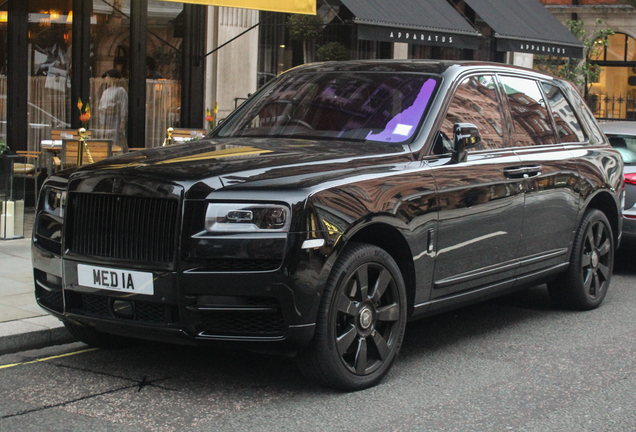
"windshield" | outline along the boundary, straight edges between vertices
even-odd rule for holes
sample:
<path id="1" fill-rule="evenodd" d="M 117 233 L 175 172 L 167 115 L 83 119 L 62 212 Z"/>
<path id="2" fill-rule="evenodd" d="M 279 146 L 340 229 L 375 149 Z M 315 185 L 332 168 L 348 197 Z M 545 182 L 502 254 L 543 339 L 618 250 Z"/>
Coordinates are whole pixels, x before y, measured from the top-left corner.
<path id="1" fill-rule="evenodd" d="M 394 143 L 404 143 L 412 138 L 433 96 L 437 80 L 427 75 L 386 73 L 332 72 L 328 73 L 292 73 L 284 75 L 272 85 L 243 105 L 238 113 L 221 126 L 214 134 L 220 137 L 279 137 L 321 139 L 332 139 Z"/>

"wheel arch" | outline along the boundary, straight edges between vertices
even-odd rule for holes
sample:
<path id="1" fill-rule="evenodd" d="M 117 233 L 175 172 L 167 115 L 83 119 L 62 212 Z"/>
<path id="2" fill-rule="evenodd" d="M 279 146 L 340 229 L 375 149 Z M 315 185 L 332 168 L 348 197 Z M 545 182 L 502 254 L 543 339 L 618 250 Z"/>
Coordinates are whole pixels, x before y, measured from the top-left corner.
<path id="1" fill-rule="evenodd" d="M 609 192 L 602 191 L 591 198 L 584 210 L 592 209 L 596 209 L 604 213 L 608 220 L 612 229 L 615 247 L 617 247 L 619 243 L 621 223 L 621 216 L 615 200 Z"/>
<path id="2" fill-rule="evenodd" d="M 410 247 L 404 236 L 394 227 L 384 223 L 372 223 L 361 228 L 349 237 L 347 243 L 352 242 L 364 243 L 376 246 L 386 251 L 396 262 L 402 274 L 406 288 L 408 317 L 412 314 L 414 304 L 416 287 L 415 269 Z"/>

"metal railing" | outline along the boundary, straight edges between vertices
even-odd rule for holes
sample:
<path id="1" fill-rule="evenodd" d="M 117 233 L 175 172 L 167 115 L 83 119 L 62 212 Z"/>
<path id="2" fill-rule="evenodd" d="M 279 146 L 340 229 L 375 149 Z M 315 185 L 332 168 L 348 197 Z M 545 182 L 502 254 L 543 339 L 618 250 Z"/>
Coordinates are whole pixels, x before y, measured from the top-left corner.
<path id="1" fill-rule="evenodd" d="M 633 97 L 621 95 L 595 95 L 588 94 L 585 98 L 588 106 L 596 118 L 600 120 L 607 120 L 611 119 L 616 120 L 636 120 L 636 97 Z"/>

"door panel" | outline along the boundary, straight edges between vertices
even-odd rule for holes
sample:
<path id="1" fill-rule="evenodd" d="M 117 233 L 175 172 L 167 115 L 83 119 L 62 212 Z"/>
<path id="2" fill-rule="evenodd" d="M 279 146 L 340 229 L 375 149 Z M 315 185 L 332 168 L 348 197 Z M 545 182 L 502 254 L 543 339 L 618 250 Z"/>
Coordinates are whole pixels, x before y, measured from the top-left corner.
<path id="1" fill-rule="evenodd" d="M 578 197 L 573 189 L 577 182 L 577 166 L 571 154 L 558 141 L 583 139 L 582 130 L 575 117 L 569 115 L 572 111 L 562 93 L 555 87 L 546 83 L 541 88 L 537 81 L 520 77 L 500 76 L 510 109 L 512 128 L 512 139 L 523 170 L 525 197 L 524 219 L 518 255 L 523 262 L 516 274 L 521 275 L 565 262 L 567 258 L 567 250 L 572 239 L 578 212 Z"/>
<path id="2" fill-rule="evenodd" d="M 464 79 L 458 86 L 451 100 L 433 152 L 445 156 L 428 160 L 437 185 L 439 208 L 439 229 L 437 238 L 433 299 L 499 282 L 513 277 L 515 269 L 515 259 L 521 230 L 524 200 L 523 191 L 523 178 L 508 174 L 520 165 L 520 160 L 511 149 L 505 149 L 507 136 L 501 102 L 494 77 L 490 75 L 476 75 Z M 468 152 L 466 161 L 458 163 L 452 161 L 448 152 L 452 149 L 453 127 L 455 123 L 471 123 L 479 129 L 482 140 L 477 147 Z"/>
<path id="3" fill-rule="evenodd" d="M 574 188 L 577 183 L 577 166 L 570 152 L 559 146 L 548 146 L 544 148 L 517 149 L 517 154 L 520 158 L 523 166 L 540 167 L 540 171 L 535 175 L 530 176 L 524 181 L 525 197 L 524 222 L 519 249 L 519 258 L 537 258 L 537 260 L 520 267 L 518 273 L 520 275 L 567 261 L 567 250 L 572 240 L 578 214 L 579 198 Z"/>
<path id="4" fill-rule="evenodd" d="M 516 267 L 515 263 L 522 225 L 524 204 L 523 179 L 507 178 L 503 171 L 508 168 L 520 166 L 519 158 L 510 149 L 494 152 L 471 152 L 464 163 L 452 163 L 448 157 L 429 161 L 437 185 L 439 208 L 439 228 L 437 239 L 433 298 L 440 297 L 513 278 Z"/>

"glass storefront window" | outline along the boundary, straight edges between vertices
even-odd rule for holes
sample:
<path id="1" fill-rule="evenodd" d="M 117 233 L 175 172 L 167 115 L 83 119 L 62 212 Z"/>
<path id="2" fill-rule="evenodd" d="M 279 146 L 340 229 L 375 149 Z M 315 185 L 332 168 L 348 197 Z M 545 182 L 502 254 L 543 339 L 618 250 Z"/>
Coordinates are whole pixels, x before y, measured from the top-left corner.
<path id="1" fill-rule="evenodd" d="M 127 149 L 128 90 L 129 78 L 131 73 L 128 60 L 130 24 L 130 0 L 93 0 L 93 13 L 91 17 L 92 63 L 92 76 L 90 80 L 90 95 L 91 115 L 89 126 L 93 138 L 100 139 L 112 139 L 114 145 Z"/>
<path id="2" fill-rule="evenodd" d="M 611 118 L 632 119 L 636 118 L 635 99 L 636 101 L 636 40 L 629 35 L 618 33 L 607 38 L 609 45 L 600 51 L 593 59 L 600 68 L 599 80 L 591 85 L 587 95 L 588 102 L 595 116 L 601 118 Z"/>
<path id="3" fill-rule="evenodd" d="M 257 87 L 260 87 L 269 81 L 273 79 L 282 72 L 292 67 L 292 53 L 291 44 L 286 40 L 285 33 L 286 14 L 269 14 L 264 12 L 260 12 L 260 20 L 264 23 L 259 26 L 259 62 L 257 80 Z"/>
<path id="4" fill-rule="evenodd" d="M 50 139 L 52 129 L 64 129 L 70 127 L 71 96 L 71 83 L 70 79 L 71 67 L 72 23 L 72 0 L 31 0 L 28 7 L 29 15 L 29 71 L 28 112 L 29 125 L 28 132 L 28 150 L 39 150 L 39 144 L 42 139 Z"/>
<path id="5" fill-rule="evenodd" d="M 114 144 L 127 148 L 128 96 L 131 73 L 141 73 L 130 69 L 130 0 L 94 0 L 91 33 L 93 44 L 93 76 L 91 80 L 91 105 L 93 112 L 90 123 L 90 128 L 95 138 L 113 139 Z M 156 147 L 162 144 L 168 127 L 179 127 L 181 99 L 181 55 L 180 48 L 183 35 L 183 4 L 153 0 L 149 0 L 147 20 L 147 45 L 146 70 L 142 72 L 146 78 L 146 143 L 136 143 L 133 147 Z"/>
<path id="6" fill-rule="evenodd" d="M 609 44 L 606 48 L 606 61 L 625 61 L 626 43 L 626 35 L 619 33 L 608 37 Z"/>
<path id="7" fill-rule="evenodd" d="M 7 59 L 8 55 L 7 48 L 7 28 L 8 18 L 7 5 L 5 4 L 0 7 L 0 140 L 6 143 L 7 129 Z"/>
<path id="8" fill-rule="evenodd" d="M 148 0 L 148 24 L 146 70 L 146 147 L 154 147 L 161 146 L 164 141 L 167 127 L 180 127 L 181 87 L 181 73 L 182 55 L 180 50 L 183 39 L 184 27 L 183 4 L 154 0 Z"/>
<path id="9" fill-rule="evenodd" d="M 636 114 L 634 111 L 633 103 L 625 103 L 628 99 L 632 101 L 636 98 L 636 86 L 630 85 L 636 77 L 632 67 L 600 67 L 601 70 L 598 82 L 594 83 L 588 93 L 588 99 L 592 100 L 591 107 L 596 117 L 605 118 L 634 118 Z"/>
<path id="10" fill-rule="evenodd" d="M 617 33 L 608 37 L 608 46 L 598 50 L 592 58 L 592 60 L 600 62 L 607 61 L 636 61 L 636 40 L 630 36 L 622 33 Z"/>
<path id="11" fill-rule="evenodd" d="M 628 36 L 627 39 L 627 44 L 626 61 L 636 61 L 636 40 Z"/>

